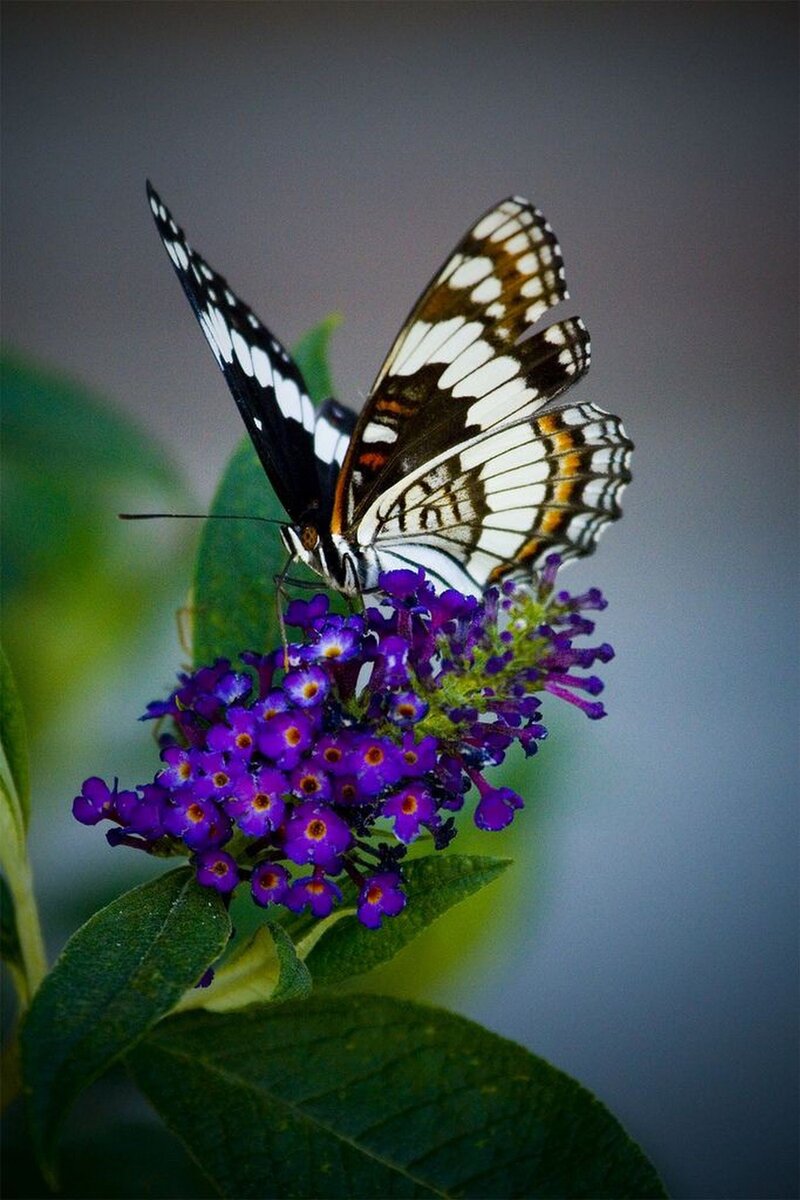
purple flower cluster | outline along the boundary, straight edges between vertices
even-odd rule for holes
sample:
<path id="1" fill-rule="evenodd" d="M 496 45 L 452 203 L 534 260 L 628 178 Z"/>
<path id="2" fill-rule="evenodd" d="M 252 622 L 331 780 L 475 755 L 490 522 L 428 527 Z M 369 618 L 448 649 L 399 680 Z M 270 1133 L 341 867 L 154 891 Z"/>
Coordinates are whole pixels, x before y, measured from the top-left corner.
<path id="1" fill-rule="evenodd" d="M 85 782 L 72 810 L 83 824 L 113 821 L 107 840 L 157 853 L 190 854 L 200 883 L 227 895 L 247 880 L 254 902 L 327 916 L 342 897 L 340 883 L 345 874 L 356 884 L 358 918 L 372 928 L 405 907 L 400 864 L 409 843 L 426 833 L 440 850 L 455 836 L 454 814 L 475 786 L 474 824 L 487 831 L 507 827 L 524 802 L 511 788 L 490 786 L 484 770 L 501 762 L 515 741 L 530 755 L 546 735 L 538 708 L 544 690 L 578 706 L 592 719 L 605 715 L 596 697 L 603 685 L 597 676 L 574 673 L 614 656 L 610 646 L 575 648 L 574 638 L 594 632 L 583 612 L 606 606 L 596 589 L 578 597 L 553 590 L 559 559 L 552 557 L 534 589 L 507 583 L 478 600 L 450 590 L 438 595 L 420 571 L 394 571 L 382 576 L 381 606 L 347 618 L 330 613 L 327 596 L 290 603 L 285 622 L 301 630 L 301 639 L 266 655 L 244 652 L 240 671 L 226 659 L 179 677 L 179 685 L 166 701 L 150 704 L 144 719 L 157 718 L 169 727 L 160 737 L 161 766 L 152 782 L 127 792 L 94 777 Z"/>

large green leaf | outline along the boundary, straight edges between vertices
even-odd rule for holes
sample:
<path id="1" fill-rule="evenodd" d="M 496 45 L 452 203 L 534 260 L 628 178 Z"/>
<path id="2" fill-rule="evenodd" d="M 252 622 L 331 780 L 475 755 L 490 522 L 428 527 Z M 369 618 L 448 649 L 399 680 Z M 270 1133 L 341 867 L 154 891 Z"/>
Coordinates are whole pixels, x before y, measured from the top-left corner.
<path id="1" fill-rule="evenodd" d="M 578 1083 L 524 1049 L 460 1017 L 425 1006 L 378 996 L 324 998 L 231 1014 L 188 1014 L 160 1024 L 126 1059 L 133 1078 L 225 1197 L 420 1197 L 427 1196 L 644 1198 L 665 1195 L 654 1169 L 607 1109 Z"/>
<path id="2" fill-rule="evenodd" d="M 407 906 L 398 916 L 385 920 L 379 930 L 366 929 L 354 914 L 341 917 L 315 943 L 306 960 L 316 988 L 346 981 L 387 962 L 445 912 L 499 877 L 510 864 L 509 860 L 475 856 L 431 854 L 404 864 L 404 889 L 408 898 Z M 343 905 L 355 905 L 355 888 L 350 885 L 344 889 Z"/>
<path id="3" fill-rule="evenodd" d="M 37 994 L 24 1025 L 22 1037 L 23 1073 L 29 1104 L 33 1139 L 45 1169 L 51 1174 L 55 1139 L 61 1122 L 75 1097 L 128 1049 L 172 1006 L 224 949 L 230 934 L 230 922 L 219 895 L 198 885 L 190 868 L 180 868 L 129 892 L 93 916 L 73 937 Z"/>
<path id="4" fill-rule="evenodd" d="M 193 640 L 195 665 L 207 664 L 220 656 L 235 659 L 242 650 L 264 651 L 280 644 L 275 578 L 286 561 L 286 553 L 277 528 L 256 520 L 209 520 L 203 528 L 195 567 L 193 609 Z M 275 495 L 249 438 L 245 438 L 235 451 L 223 475 L 212 504 L 211 515 L 235 515 L 281 522 L 288 519 Z M 304 336 L 294 351 L 313 400 L 318 401 L 330 395 L 331 383 L 327 357 L 328 341 L 340 318 L 332 315 Z"/>

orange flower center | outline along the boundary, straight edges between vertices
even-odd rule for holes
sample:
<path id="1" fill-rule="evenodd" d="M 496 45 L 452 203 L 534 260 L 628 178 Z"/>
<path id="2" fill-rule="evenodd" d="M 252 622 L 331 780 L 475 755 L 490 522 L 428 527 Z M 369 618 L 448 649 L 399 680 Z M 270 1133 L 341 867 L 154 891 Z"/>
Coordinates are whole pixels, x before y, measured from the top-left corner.
<path id="1" fill-rule="evenodd" d="M 295 726 L 289 726 L 285 732 L 285 740 L 287 744 L 294 747 L 300 742 L 302 734 L 299 728 Z"/>
<path id="2" fill-rule="evenodd" d="M 418 799 L 412 794 L 408 794 L 404 798 L 401 804 L 402 812 L 407 815 L 413 814 L 418 809 Z"/>
<path id="3" fill-rule="evenodd" d="M 219 771 L 212 776 L 214 785 L 218 788 L 224 788 L 230 781 L 229 777 L 225 772 Z"/>
<path id="4" fill-rule="evenodd" d="M 380 765 L 384 759 L 384 752 L 379 746 L 371 746 L 367 751 L 365 755 L 365 760 L 370 766 Z"/>
<path id="5" fill-rule="evenodd" d="M 253 796 L 252 803 L 252 807 L 259 811 L 268 810 L 271 806 L 271 800 L 269 795 L 264 793 L 257 793 Z"/>
<path id="6" fill-rule="evenodd" d="M 239 749 L 248 749 L 252 744 L 252 737 L 247 733 L 242 732 L 235 738 L 235 743 Z"/>
<path id="7" fill-rule="evenodd" d="M 198 803 L 192 803 L 187 809 L 186 814 L 189 820 L 194 823 L 199 823 L 204 820 L 205 814 L 203 809 Z"/>
<path id="8" fill-rule="evenodd" d="M 319 818 L 315 818 L 308 823 L 306 830 L 306 836 L 312 840 L 321 840 L 325 837 L 327 830 L 325 822 Z"/>
<path id="9" fill-rule="evenodd" d="M 373 883 L 367 891 L 366 898 L 367 903 L 374 905 L 380 901 L 383 895 L 383 890 L 378 885 Z"/>

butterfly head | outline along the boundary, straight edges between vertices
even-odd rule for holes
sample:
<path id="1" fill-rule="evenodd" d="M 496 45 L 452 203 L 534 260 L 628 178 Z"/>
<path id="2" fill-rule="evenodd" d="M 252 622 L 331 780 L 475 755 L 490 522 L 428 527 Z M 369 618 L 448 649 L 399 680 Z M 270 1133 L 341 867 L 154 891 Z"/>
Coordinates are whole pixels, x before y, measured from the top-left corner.
<path id="1" fill-rule="evenodd" d="M 348 595 L 359 595 L 365 588 L 365 576 L 363 566 L 346 541 L 338 535 L 319 530 L 313 523 L 304 522 L 294 525 L 281 526 L 282 539 L 292 558 L 301 561 L 323 578 L 329 586 Z"/>

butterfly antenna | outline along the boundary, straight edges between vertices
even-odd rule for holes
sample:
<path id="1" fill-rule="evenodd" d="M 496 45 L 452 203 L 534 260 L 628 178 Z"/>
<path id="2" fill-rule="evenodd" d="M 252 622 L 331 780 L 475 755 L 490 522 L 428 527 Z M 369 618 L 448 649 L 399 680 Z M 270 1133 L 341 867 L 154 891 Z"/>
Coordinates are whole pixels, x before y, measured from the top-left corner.
<path id="1" fill-rule="evenodd" d="M 118 518 L 122 520 L 176 519 L 231 520 L 247 520 L 282 525 L 286 523 L 279 519 L 253 515 L 241 514 L 210 514 L 188 513 L 119 513 Z"/>

